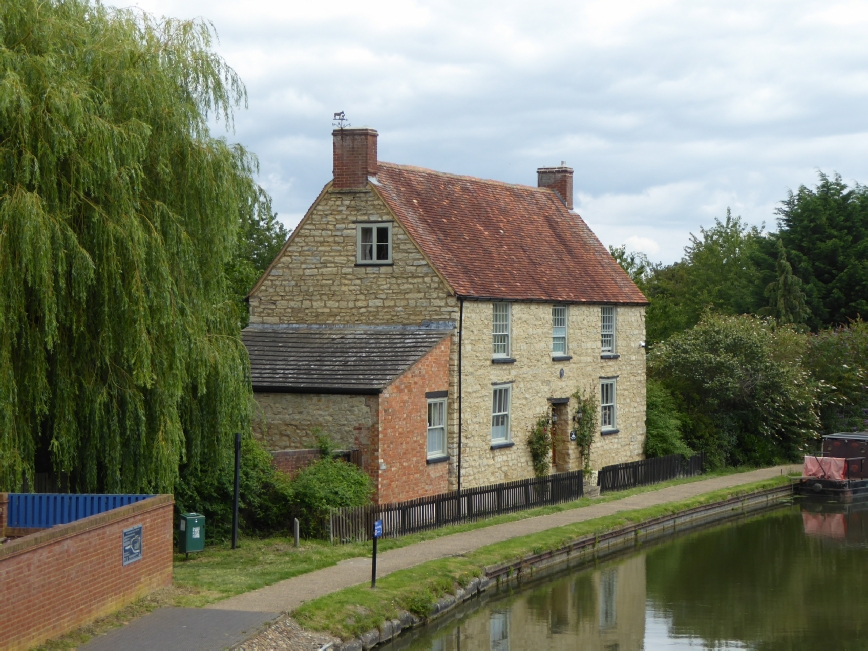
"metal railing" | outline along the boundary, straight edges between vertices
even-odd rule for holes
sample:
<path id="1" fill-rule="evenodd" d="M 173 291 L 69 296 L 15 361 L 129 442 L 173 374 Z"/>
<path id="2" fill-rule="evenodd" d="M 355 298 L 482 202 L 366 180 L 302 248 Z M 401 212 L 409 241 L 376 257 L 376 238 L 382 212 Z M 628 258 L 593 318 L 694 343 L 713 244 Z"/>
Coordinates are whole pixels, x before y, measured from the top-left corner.
<path id="1" fill-rule="evenodd" d="M 383 520 L 383 536 L 397 537 L 413 533 L 528 509 L 576 500 L 583 496 L 583 472 L 579 470 L 540 477 L 454 491 L 397 503 L 333 509 L 324 519 L 322 528 L 327 538 L 334 543 L 369 540 L 375 520 Z"/>
<path id="2" fill-rule="evenodd" d="M 147 499 L 154 495 L 126 494 L 58 494 L 36 493 L 9 493 L 8 498 L 8 515 L 7 526 L 11 528 L 48 528 L 61 524 L 65 524 Z"/>
<path id="3" fill-rule="evenodd" d="M 653 484 L 668 480 L 694 476 L 702 474 L 704 459 L 704 453 L 699 453 L 687 459 L 681 455 L 672 455 L 647 459 L 629 463 L 617 464 L 604 467 L 598 472 L 598 483 L 601 493 L 620 490 Z"/>

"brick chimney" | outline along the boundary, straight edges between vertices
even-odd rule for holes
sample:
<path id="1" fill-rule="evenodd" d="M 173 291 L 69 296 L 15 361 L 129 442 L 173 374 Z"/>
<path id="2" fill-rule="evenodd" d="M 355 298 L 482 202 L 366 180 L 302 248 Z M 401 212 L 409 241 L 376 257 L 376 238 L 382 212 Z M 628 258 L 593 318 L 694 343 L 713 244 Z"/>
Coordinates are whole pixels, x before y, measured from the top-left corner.
<path id="1" fill-rule="evenodd" d="M 560 167 L 554 167 L 538 168 L 537 172 L 538 176 L 538 187 L 543 188 L 549 188 L 553 189 L 565 204 L 568 209 L 573 210 L 573 169 L 565 166 L 563 160 Z"/>
<path id="2" fill-rule="evenodd" d="M 369 128 L 346 128 L 333 130 L 333 188 L 342 189 L 362 189 L 367 187 L 367 180 L 369 176 L 376 177 L 378 171 L 377 162 L 377 131 Z"/>

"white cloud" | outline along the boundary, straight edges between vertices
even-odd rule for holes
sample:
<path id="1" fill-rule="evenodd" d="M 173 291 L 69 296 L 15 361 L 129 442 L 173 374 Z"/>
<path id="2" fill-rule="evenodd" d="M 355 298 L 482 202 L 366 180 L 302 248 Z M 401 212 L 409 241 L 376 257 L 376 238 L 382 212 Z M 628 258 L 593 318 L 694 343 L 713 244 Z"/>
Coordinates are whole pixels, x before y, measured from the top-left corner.
<path id="1" fill-rule="evenodd" d="M 238 113 L 234 137 L 260 156 L 261 181 L 273 196 L 276 210 L 289 221 L 302 215 L 331 174 L 331 112 L 345 109 L 352 123 L 379 129 L 381 159 L 520 183 L 535 183 L 535 167 L 565 160 L 576 169 L 577 206 L 606 244 L 634 244 L 667 262 L 678 259 L 690 233 L 731 209 L 751 223 L 774 225 L 774 208 L 790 188 L 815 182 L 817 169 L 840 172 L 846 180 L 868 181 L 868 131 L 863 120 L 868 104 L 868 49 L 863 45 L 868 6 L 863 2 L 822 2 L 818 0 L 735 0 L 725 3 L 698 3 L 690 0 L 480 1 L 430 0 L 313 3 L 308 1 L 144 0 L 138 4 L 148 11 L 185 18 L 206 15 L 221 34 L 217 49 L 248 83 L 249 109 Z"/>

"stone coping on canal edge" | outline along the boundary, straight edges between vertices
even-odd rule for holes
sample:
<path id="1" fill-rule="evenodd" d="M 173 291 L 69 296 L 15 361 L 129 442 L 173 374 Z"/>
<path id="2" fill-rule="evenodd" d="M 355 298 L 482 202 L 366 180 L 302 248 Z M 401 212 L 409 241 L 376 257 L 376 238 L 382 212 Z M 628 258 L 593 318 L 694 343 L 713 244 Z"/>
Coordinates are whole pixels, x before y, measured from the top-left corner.
<path id="1" fill-rule="evenodd" d="M 470 599 L 481 596 L 484 592 L 532 578 L 535 574 L 564 565 L 572 566 L 580 565 L 623 552 L 636 546 L 714 523 L 770 508 L 793 495 L 793 485 L 786 485 L 744 494 L 625 526 L 600 534 L 583 536 L 558 549 L 527 556 L 515 561 L 484 567 L 484 577 L 474 579 L 464 588 L 459 588 L 454 594 L 443 597 L 433 605 L 428 617 L 424 620 L 408 612 L 402 612 L 399 618 L 385 622 L 380 629 L 372 629 L 359 637 L 331 647 L 329 651 L 358 651 L 367 650 L 387 642 L 394 642 L 403 631 L 431 623 L 445 616 Z"/>

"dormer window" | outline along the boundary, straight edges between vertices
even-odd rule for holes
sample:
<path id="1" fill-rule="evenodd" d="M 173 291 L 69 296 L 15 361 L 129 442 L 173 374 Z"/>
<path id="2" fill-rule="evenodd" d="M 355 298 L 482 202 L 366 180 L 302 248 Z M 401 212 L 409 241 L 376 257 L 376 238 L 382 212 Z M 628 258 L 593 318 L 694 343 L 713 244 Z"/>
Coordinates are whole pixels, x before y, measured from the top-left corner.
<path id="1" fill-rule="evenodd" d="M 392 260 L 392 223 L 385 223 L 357 224 L 357 264 L 368 264 L 372 265 L 383 264 L 390 264 Z"/>

